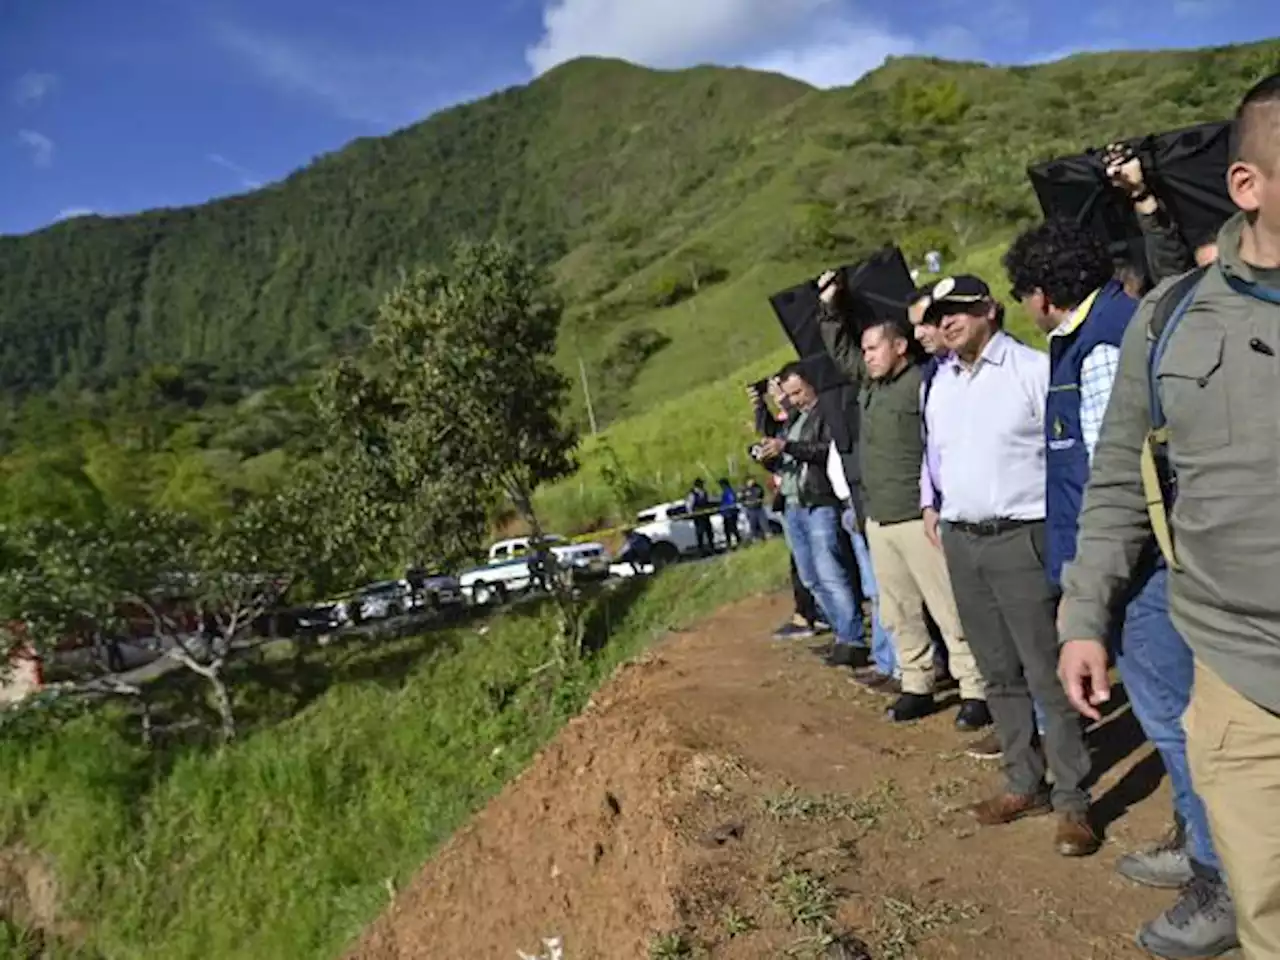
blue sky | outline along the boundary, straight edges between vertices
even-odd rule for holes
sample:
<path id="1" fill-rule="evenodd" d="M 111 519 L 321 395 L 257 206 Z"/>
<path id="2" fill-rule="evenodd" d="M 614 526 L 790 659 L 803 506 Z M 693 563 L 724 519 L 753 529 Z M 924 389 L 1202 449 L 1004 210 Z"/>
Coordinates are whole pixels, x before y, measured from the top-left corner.
<path id="1" fill-rule="evenodd" d="M 1209 45 L 1280 35 L 1280 4 L 1272 0 L 991 0 L 981 5 L 964 0 L 471 0 L 150 0 L 0 0 L 0 233 L 26 232 L 79 212 L 117 213 L 196 203 L 274 180 L 356 137 L 389 132 L 453 103 L 529 80 L 559 62 L 584 54 L 613 55 L 664 68 L 712 61 L 780 70 L 821 86 L 849 84 L 888 55 L 914 53 L 1005 62 L 1041 61 L 1079 50 Z"/>

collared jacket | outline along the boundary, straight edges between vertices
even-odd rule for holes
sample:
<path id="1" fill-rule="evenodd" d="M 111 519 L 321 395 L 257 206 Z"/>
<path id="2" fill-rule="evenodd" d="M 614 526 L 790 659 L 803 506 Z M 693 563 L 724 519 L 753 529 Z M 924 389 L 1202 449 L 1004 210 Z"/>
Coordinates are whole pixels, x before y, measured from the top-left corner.
<path id="1" fill-rule="evenodd" d="M 839 368 L 857 387 L 859 430 L 859 483 L 862 511 L 866 518 L 882 525 L 920 519 L 919 482 L 924 448 L 920 402 L 923 381 L 919 365 L 911 362 L 896 376 L 883 380 L 873 380 L 867 376 L 860 345 L 846 319 L 824 304 L 819 316 L 820 331 L 828 353 Z"/>
<path id="2" fill-rule="evenodd" d="M 826 469 L 831 443 L 830 431 L 816 406 L 805 417 L 800 427 L 799 437 L 788 439 L 783 452 L 801 464 L 799 505 L 807 508 L 831 506 L 836 508 L 842 504 L 832 487 Z"/>
<path id="3" fill-rule="evenodd" d="M 1199 659 L 1239 693 L 1268 710 L 1280 713 L 1280 597 L 1273 562 L 1280 553 L 1280 512 L 1275 508 L 1280 485 L 1280 431 L 1277 427 L 1277 403 L 1280 399 L 1280 304 L 1266 298 L 1255 273 L 1239 254 L 1245 216 L 1239 214 L 1226 224 L 1218 237 L 1219 259 L 1198 284 L 1187 312 L 1170 336 L 1154 377 L 1167 422 L 1169 459 L 1177 477 L 1177 496 L 1169 516 L 1180 567 L 1169 574 L 1172 621 Z M 1105 638 L 1113 608 L 1122 600 L 1153 537 L 1139 468 L 1142 445 L 1151 427 L 1148 329 L 1155 305 L 1171 284 L 1165 283 L 1144 300 L 1122 343 L 1119 368 L 1084 499 L 1076 557 L 1063 574 L 1062 638 Z"/>
<path id="4" fill-rule="evenodd" d="M 1045 412 L 1046 476 L 1046 571 L 1052 584 L 1059 585 L 1063 565 L 1074 557 L 1081 501 L 1091 468 L 1081 421 L 1081 373 L 1086 358 L 1100 345 L 1119 347 L 1137 305 L 1117 282 L 1111 281 L 1088 298 L 1066 328 L 1049 339 L 1050 379 Z"/>
<path id="5" fill-rule="evenodd" d="M 840 506 L 842 502 L 833 489 L 827 476 L 826 467 L 831 441 L 830 431 L 816 406 L 804 419 L 799 437 L 787 441 L 785 453 L 800 464 L 800 506 L 810 507 L 823 506 Z M 796 412 L 785 418 L 775 417 L 763 405 L 756 410 L 756 429 L 765 436 L 787 438 Z M 775 460 L 761 464 L 772 473 L 778 469 L 779 461 Z M 781 492 L 775 500 L 775 509 L 786 504 Z"/>

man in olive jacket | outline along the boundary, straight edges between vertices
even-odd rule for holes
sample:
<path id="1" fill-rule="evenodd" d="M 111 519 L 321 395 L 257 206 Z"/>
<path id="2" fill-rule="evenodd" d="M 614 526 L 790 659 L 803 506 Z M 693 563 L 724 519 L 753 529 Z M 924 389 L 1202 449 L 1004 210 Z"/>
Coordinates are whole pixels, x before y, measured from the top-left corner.
<path id="1" fill-rule="evenodd" d="M 1060 676 L 1076 708 L 1094 719 L 1109 695 L 1105 638 L 1112 611 L 1154 535 L 1170 557 L 1170 615 L 1196 657 L 1193 693 L 1183 720 L 1193 781 L 1203 800 L 1236 910 L 1239 940 L 1249 960 L 1280 958 L 1280 816 L 1280 596 L 1273 562 L 1280 553 L 1280 413 L 1280 78 L 1277 73 L 1249 91 L 1236 117 L 1227 187 L 1240 212 L 1218 234 L 1219 262 L 1205 269 L 1173 315 L 1164 312 L 1165 297 L 1183 278 L 1162 285 L 1144 300 L 1122 343 L 1117 377 L 1095 455 L 1082 513 L 1076 560 L 1066 569 L 1060 620 Z M 1158 439 L 1156 411 L 1163 410 L 1168 463 L 1176 477 L 1176 497 L 1165 530 L 1160 498 L 1146 495 L 1142 479 L 1145 446 Z M 1193 884 L 1187 895 L 1202 898 L 1206 891 Z"/>
<path id="2" fill-rule="evenodd" d="M 892 721 L 912 721 L 933 712 L 935 678 L 932 643 L 922 606 L 926 603 L 948 647 L 951 672 L 960 685 L 962 704 L 956 723 L 960 730 L 975 731 L 990 725 L 984 683 L 962 631 L 943 553 L 927 541 L 919 499 L 919 481 L 923 447 L 920 401 L 922 384 L 920 368 L 909 356 L 909 332 L 898 324 L 871 319 L 860 335 L 837 274 L 830 271 L 819 279 L 821 311 L 819 321 L 823 342 L 835 363 L 857 388 L 860 422 L 859 462 L 866 536 L 879 589 L 881 621 L 893 637 L 901 670 L 902 697 L 888 711 Z"/>

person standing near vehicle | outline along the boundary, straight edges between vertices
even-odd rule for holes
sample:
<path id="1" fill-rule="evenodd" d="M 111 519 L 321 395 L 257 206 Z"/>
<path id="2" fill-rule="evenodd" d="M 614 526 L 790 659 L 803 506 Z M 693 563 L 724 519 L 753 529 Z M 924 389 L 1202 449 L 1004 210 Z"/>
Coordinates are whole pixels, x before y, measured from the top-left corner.
<path id="1" fill-rule="evenodd" d="M 842 554 L 840 520 L 841 503 L 832 488 L 826 469 L 832 439 L 818 409 L 818 397 L 799 362 L 787 365 L 780 375 L 781 385 L 791 403 L 792 415 L 788 420 L 785 435 L 760 439 L 761 460 L 781 475 L 785 502 L 784 527 L 788 544 L 803 584 L 810 590 L 835 633 L 835 642 L 827 662 L 832 666 L 859 666 L 860 652 L 866 650 L 861 613 Z"/>
<path id="2" fill-rule="evenodd" d="M 1153 537 L 1169 564 L 1169 602 L 1173 621 L 1194 655 L 1194 683 L 1183 723 L 1193 783 L 1203 801 L 1234 906 L 1239 940 L 1248 960 L 1280 958 L 1280 826 L 1274 802 L 1280 791 L 1280 598 L 1270 560 L 1280 552 L 1279 470 L 1280 334 L 1280 74 L 1273 74 L 1247 92 L 1233 122 L 1228 190 L 1239 211 L 1218 234 L 1216 263 L 1163 284 L 1145 298 L 1121 345 L 1118 372 L 1086 489 L 1075 559 L 1063 573 L 1060 678 L 1077 709 L 1093 719 L 1110 696 L 1106 642 L 1111 612 L 1127 590 Z M 1214 878 L 1199 873 L 1186 892 L 1186 908 L 1170 918 L 1180 924 L 1202 921 L 1214 905 L 1225 906 Z"/>
<path id="3" fill-rule="evenodd" d="M 694 525 L 697 547 L 700 557 L 711 557 L 715 552 L 710 500 L 702 478 L 696 478 L 686 498 L 686 509 Z"/>
<path id="4" fill-rule="evenodd" d="M 739 528 L 739 513 L 737 497 L 730 481 L 726 478 L 719 479 L 720 491 L 719 510 L 724 531 L 726 551 L 741 545 L 741 536 Z"/>
<path id="5" fill-rule="evenodd" d="M 793 593 L 794 607 L 792 616 L 773 631 L 773 638 L 779 640 L 799 640 L 812 638 L 816 635 L 830 632 L 830 626 L 823 621 L 816 600 L 801 578 L 793 554 L 789 554 L 789 576 Z M 754 413 L 754 429 L 757 435 L 763 437 L 785 436 L 788 424 L 793 416 L 790 403 L 781 387 L 778 376 L 774 376 L 765 381 L 748 386 L 747 391 Z M 768 463 L 756 444 L 752 450 L 752 456 L 769 472 L 773 511 L 781 516 L 785 516 L 786 499 L 783 489 L 780 458 Z M 776 407 L 776 414 L 771 411 L 766 400 L 766 394 Z"/>
<path id="6" fill-rule="evenodd" d="M 739 499 L 743 509 L 746 513 L 750 535 L 752 541 L 763 540 L 767 538 L 767 524 L 764 505 L 765 495 L 764 489 L 755 478 L 751 478 L 743 487 L 739 495 Z"/>
<path id="7" fill-rule="evenodd" d="M 653 563 L 651 538 L 629 527 L 624 533 L 624 544 L 615 561 L 619 563 L 629 563 L 637 576 L 641 575 L 646 568 L 651 568 Z"/>

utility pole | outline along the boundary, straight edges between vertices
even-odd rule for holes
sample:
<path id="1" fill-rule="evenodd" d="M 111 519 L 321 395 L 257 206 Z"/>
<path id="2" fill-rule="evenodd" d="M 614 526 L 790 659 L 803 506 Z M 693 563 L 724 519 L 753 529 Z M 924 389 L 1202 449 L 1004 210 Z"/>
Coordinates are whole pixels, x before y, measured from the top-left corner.
<path id="1" fill-rule="evenodd" d="M 598 435 L 598 429 L 591 398 L 590 389 L 584 362 L 580 354 L 578 360 L 580 373 L 591 431 L 593 436 Z"/>

